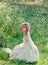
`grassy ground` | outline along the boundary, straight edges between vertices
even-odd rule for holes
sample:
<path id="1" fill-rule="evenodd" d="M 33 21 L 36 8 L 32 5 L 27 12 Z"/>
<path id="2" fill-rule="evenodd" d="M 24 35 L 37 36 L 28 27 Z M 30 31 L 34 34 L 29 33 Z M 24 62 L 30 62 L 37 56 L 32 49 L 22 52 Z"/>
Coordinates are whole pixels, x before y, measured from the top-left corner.
<path id="1" fill-rule="evenodd" d="M 21 29 L 20 24 L 25 21 L 29 22 L 31 25 L 31 32 L 30 30 L 31 38 L 32 38 L 34 42 L 37 46 L 39 49 L 40 57 L 37 63 L 28 64 L 22 61 L 14 60 L 16 59 L 12 60 L 8 60 L 8 54 L 7 54 L 2 50 L 4 49 L 0 47 L 0 65 L 48 65 L 48 8 L 46 7 L 41 6 L 37 6 L 33 5 L 34 6 L 30 5 L 19 5 L 12 7 L 14 6 L 10 6 L 5 3 L 0 3 L 0 40 L 2 36 L 2 38 L 5 38 L 5 42 L 4 43 L 6 42 L 6 46 L 5 44 L 4 47 L 8 47 L 12 49 L 15 45 L 20 44 L 22 42 L 23 34 Z"/>

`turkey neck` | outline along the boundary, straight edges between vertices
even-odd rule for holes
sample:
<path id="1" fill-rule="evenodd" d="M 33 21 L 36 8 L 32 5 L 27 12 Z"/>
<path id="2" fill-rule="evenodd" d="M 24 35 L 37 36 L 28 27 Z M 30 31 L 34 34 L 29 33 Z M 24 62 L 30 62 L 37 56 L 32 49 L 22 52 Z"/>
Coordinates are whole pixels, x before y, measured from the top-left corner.
<path id="1" fill-rule="evenodd" d="M 24 45 L 30 46 L 33 45 L 32 42 L 29 31 L 26 35 L 24 32 L 24 36 L 23 39 Z"/>
<path id="2" fill-rule="evenodd" d="M 30 37 L 30 33 L 28 32 L 29 33 L 24 33 L 24 41 L 29 41 Z"/>

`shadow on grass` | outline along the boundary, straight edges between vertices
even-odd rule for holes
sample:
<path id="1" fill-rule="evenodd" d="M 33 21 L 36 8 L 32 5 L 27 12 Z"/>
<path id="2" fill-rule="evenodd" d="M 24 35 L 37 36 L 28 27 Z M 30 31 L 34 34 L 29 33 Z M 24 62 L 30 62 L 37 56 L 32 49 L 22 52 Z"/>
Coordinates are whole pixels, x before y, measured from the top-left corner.
<path id="1" fill-rule="evenodd" d="M 17 65 L 36 65 L 37 63 L 38 62 L 28 63 L 27 63 L 23 61 L 14 60 L 10 60 L 10 62 L 15 63 Z"/>

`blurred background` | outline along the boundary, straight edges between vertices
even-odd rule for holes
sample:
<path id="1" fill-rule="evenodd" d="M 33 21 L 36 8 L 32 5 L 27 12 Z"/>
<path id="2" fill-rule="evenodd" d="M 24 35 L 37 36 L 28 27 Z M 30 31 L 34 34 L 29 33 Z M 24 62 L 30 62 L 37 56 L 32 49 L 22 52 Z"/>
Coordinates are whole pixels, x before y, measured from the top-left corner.
<path id="1" fill-rule="evenodd" d="M 39 65 L 47 65 L 48 64 L 47 59 L 48 61 L 48 0 L 0 0 L 0 64 L 2 65 L 2 64 L 6 65 L 4 64 L 9 65 L 7 64 L 13 65 L 11 64 L 16 65 L 15 64 L 17 65 L 18 65 L 18 64 L 17 62 L 19 61 L 16 61 L 15 63 L 14 62 L 7 61 L 6 62 L 7 56 L 5 52 L 4 54 L 3 48 L 9 47 L 9 48 L 13 49 L 14 46 L 21 43 L 23 38 L 23 33 L 20 25 L 22 22 L 26 22 L 25 21 L 30 23 L 31 27 L 30 34 L 32 39 L 37 46 L 38 46 L 40 54 L 40 58 L 38 63 L 36 64 Z M 21 64 L 22 65 L 23 65 L 23 61 Z M 5 60 L 5 61 L 3 60 L 4 58 Z M 20 62 L 19 64 L 20 65 Z"/>

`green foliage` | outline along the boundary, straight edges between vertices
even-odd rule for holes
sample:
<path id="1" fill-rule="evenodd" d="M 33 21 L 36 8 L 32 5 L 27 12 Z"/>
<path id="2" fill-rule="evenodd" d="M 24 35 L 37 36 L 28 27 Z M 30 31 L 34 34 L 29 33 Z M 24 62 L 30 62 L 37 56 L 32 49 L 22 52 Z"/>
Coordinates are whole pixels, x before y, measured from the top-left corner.
<path id="1" fill-rule="evenodd" d="M 48 18 L 47 17 L 48 17 L 47 11 L 48 12 L 48 8 L 44 8 L 44 7 L 38 7 L 38 6 L 35 6 L 33 7 L 33 6 L 27 6 L 28 5 L 24 6 L 24 5 L 18 5 L 16 7 L 11 7 L 6 4 L 2 5 L 2 7 L 0 7 L 0 37 L 2 37 L 5 38 L 7 40 L 7 42 L 9 42 L 10 43 L 11 40 L 10 40 L 12 38 L 14 40 L 19 38 L 19 35 L 21 39 L 22 39 L 22 30 L 21 30 L 21 26 L 20 25 L 22 22 L 26 21 L 29 22 L 31 24 L 31 36 L 35 42 L 40 44 L 41 43 L 43 44 L 43 43 L 47 44 L 47 35 L 48 35 L 47 30 L 48 29 L 48 25 L 47 24 L 48 24 Z M 11 41 L 14 42 L 16 44 L 15 42 L 16 42 L 17 40 L 14 42 L 14 41 Z M 40 43 L 38 42 L 39 39 Z M 22 41 L 22 40 L 21 40 Z"/>
<path id="2" fill-rule="evenodd" d="M 5 60 L 8 59 L 8 54 L 4 52 L 3 48 L 0 48 L 0 60 L 3 59 Z"/>
<path id="3" fill-rule="evenodd" d="M 0 44 L 1 44 L 5 47 L 10 47 L 11 49 L 16 45 L 21 43 L 22 42 L 23 34 L 21 29 L 21 25 L 20 24 L 25 21 L 29 22 L 31 25 L 31 30 L 30 31 L 31 37 L 36 45 L 37 45 L 39 49 L 40 57 L 39 62 L 38 60 L 37 64 L 33 63 L 34 64 L 26 64 L 26 63 L 21 61 L 21 62 L 15 60 L 11 60 L 11 61 L 6 58 L 8 58 L 8 54 L 5 53 L 1 47 L 0 50 L 0 64 L 3 65 L 47 65 L 48 64 L 47 59 L 48 61 L 48 8 L 46 7 L 41 7 L 37 6 L 33 5 L 35 6 L 29 5 L 18 5 L 14 6 L 14 7 L 7 4 L 8 3 L 2 3 L 1 1 L 0 6 Z"/>

